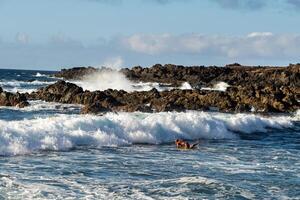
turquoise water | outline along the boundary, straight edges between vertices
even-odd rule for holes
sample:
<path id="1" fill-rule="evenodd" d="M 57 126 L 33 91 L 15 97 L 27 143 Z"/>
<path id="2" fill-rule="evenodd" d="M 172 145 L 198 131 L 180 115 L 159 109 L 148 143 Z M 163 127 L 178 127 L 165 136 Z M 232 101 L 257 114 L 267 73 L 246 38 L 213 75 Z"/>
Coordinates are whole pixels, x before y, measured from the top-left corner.
<path id="1" fill-rule="evenodd" d="M 175 113 L 177 112 L 148 114 L 142 113 L 109 113 L 103 116 L 79 115 L 80 106 L 32 101 L 30 106 L 24 109 L 0 107 L 0 199 L 300 199 L 300 121 L 299 112 L 288 115 L 272 115 L 266 116 L 250 114 L 232 114 L 197 112 Z M 0 69 L 1 87 L 13 89 L 33 90 L 41 86 L 25 82 L 29 79 L 36 79 L 46 85 L 56 80 L 45 76 L 36 76 L 37 72 L 23 71 L 23 80 L 18 80 L 19 71 L 6 71 L 6 76 Z M 198 149 L 191 151 L 176 149 L 172 141 L 177 138 L 183 138 L 195 142 L 200 142 Z M 14 74 L 9 77 L 7 72 Z"/>

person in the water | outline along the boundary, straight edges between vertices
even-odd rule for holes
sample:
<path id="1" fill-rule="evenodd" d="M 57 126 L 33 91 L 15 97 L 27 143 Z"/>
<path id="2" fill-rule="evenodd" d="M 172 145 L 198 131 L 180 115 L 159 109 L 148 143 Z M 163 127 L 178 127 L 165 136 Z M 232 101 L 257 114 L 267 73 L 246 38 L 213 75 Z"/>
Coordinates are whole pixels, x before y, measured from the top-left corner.
<path id="1" fill-rule="evenodd" d="M 180 139 L 176 139 L 175 142 L 177 148 L 180 149 L 195 149 L 196 147 L 199 143 L 196 143 L 191 145 L 186 141 Z"/>

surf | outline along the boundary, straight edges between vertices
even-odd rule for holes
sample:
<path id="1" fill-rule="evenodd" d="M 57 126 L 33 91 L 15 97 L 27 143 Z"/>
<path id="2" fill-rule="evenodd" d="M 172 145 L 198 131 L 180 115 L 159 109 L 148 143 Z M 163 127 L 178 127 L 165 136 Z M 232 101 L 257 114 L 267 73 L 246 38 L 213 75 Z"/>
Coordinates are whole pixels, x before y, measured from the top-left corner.
<path id="1" fill-rule="evenodd" d="M 229 114 L 190 111 L 186 112 L 141 113 L 108 113 L 102 116 L 70 114 L 55 114 L 51 116 L 44 116 L 19 120 L 0 120 L 0 156 L 28 154 L 40 150 L 47 150 L 64 151 L 81 146 L 94 147 L 112 146 L 113 147 L 140 144 L 158 145 L 172 143 L 178 138 L 189 140 L 239 140 L 239 133 L 247 134 L 268 132 L 271 129 L 278 129 L 293 128 L 299 116 L 299 112 L 294 116 L 273 116 L 269 117 L 252 114 Z M 41 109 L 36 104 L 35 109 Z M 32 112 L 32 109 L 27 110 Z"/>

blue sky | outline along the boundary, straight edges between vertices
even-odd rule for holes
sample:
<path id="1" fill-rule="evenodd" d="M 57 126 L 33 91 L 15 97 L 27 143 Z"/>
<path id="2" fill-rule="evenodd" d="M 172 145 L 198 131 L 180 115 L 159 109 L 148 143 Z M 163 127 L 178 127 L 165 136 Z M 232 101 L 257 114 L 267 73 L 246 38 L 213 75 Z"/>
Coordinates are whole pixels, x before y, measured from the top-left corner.
<path id="1" fill-rule="evenodd" d="M 90 65 L 95 66 L 109 65 L 114 67 L 139 65 L 148 66 L 157 63 L 172 63 L 188 65 L 222 65 L 234 62 L 239 62 L 243 64 L 282 65 L 299 62 L 300 48 L 300 0 L 28 0 L 24 1 L 16 0 L 0 0 L 0 68 L 41 69 L 59 69 L 63 67 L 82 66 Z"/>

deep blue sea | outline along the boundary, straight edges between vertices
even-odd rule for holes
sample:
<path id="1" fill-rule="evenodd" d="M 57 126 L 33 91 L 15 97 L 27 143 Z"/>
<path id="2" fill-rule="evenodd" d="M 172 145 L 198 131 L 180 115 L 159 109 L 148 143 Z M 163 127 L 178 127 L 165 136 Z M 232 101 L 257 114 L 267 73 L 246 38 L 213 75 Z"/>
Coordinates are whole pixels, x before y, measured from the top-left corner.
<path id="1" fill-rule="evenodd" d="M 0 199 L 191 199 L 300 199 L 300 111 L 284 115 L 230 114 L 215 112 L 202 112 L 190 111 L 182 113 L 175 112 L 153 113 L 108 113 L 104 115 L 80 115 L 80 105 L 67 105 L 37 101 L 31 101 L 30 106 L 22 109 L 11 107 L 0 107 Z M 53 83 L 58 80 L 50 77 L 53 72 L 12 70 L 0 70 L 0 87 L 10 92 L 31 92 Z M 176 150 L 174 143 L 176 137 L 200 143 L 196 150 Z M 93 82 L 88 83 L 104 85 L 93 77 Z M 123 77 L 121 86 L 125 84 Z M 86 85 L 83 80 L 82 85 Z"/>

